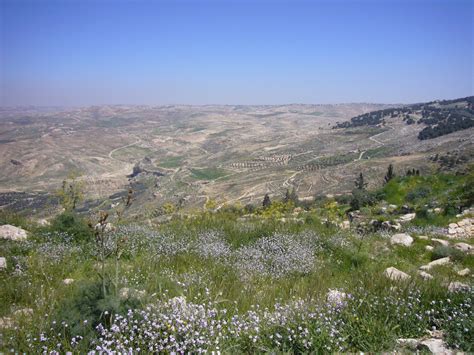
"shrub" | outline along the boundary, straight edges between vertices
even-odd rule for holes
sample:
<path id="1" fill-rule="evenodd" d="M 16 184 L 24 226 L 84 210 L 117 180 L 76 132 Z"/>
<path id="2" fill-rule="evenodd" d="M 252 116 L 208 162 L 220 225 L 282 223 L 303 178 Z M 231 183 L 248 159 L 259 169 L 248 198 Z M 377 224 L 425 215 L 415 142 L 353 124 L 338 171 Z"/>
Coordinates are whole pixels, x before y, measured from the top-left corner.
<path id="1" fill-rule="evenodd" d="M 358 210 L 362 207 L 370 206 L 374 204 L 376 200 L 374 195 L 364 190 L 359 189 L 355 189 L 352 194 L 352 198 L 350 203 L 351 209 L 352 210 Z"/>
<path id="2" fill-rule="evenodd" d="M 60 232 L 64 232 L 68 234 L 73 236 L 75 241 L 86 241 L 92 239 L 92 234 L 90 229 L 85 220 L 76 214 L 72 212 L 63 212 L 54 219 L 51 224 L 50 229 L 51 231 Z"/>
<path id="3" fill-rule="evenodd" d="M 408 193 L 406 197 L 406 200 L 410 202 L 414 202 L 414 201 L 428 197 L 431 193 L 431 189 L 428 187 L 424 186 L 420 186 L 409 192 Z"/>
<path id="4" fill-rule="evenodd" d="M 431 256 L 431 260 L 435 260 L 446 257 L 450 257 L 453 261 L 461 261 L 463 260 L 465 256 L 462 251 L 453 248 L 448 246 L 444 246 L 440 245 L 441 246 L 436 246 L 433 251 Z"/>

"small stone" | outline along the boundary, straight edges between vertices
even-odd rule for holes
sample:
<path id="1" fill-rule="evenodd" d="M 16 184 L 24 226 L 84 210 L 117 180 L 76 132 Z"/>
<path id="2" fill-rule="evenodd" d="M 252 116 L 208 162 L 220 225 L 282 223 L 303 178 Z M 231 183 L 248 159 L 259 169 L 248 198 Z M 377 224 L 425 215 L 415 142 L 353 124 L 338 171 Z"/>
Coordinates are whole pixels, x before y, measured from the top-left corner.
<path id="1" fill-rule="evenodd" d="M 446 347 L 446 345 L 442 339 L 427 339 L 422 341 L 421 341 L 418 347 L 418 350 L 423 350 L 423 348 L 427 348 L 431 353 L 436 354 L 442 354 L 446 355 L 448 354 L 452 354 L 453 352 Z"/>
<path id="2" fill-rule="evenodd" d="M 41 226 L 49 226 L 50 224 L 50 222 L 48 220 L 44 219 L 40 219 L 36 222 Z"/>
<path id="3" fill-rule="evenodd" d="M 458 228 L 458 224 L 456 223 L 451 223 L 447 226 L 451 229 L 452 229 L 456 230 L 454 229 Z"/>
<path id="4" fill-rule="evenodd" d="M 340 225 L 341 229 L 349 229 L 350 227 L 350 222 L 348 221 L 343 221 Z"/>
<path id="5" fill-rule="evenodd" d="M 14 241 L 22 241 L 27 239 L 27 233 L 24 229 L 16 227 L 12 225 L 4 225 L 0 226 L 0 239 L 6 239 Z"/>
<path id="6" fill-rule="evenodd" d="M 63 280 L 63 282 L 65 285 L 69 285 L 73 283 L 74 281 L 75 280 L 71 278 L 67 278 Z"/>
<path id="7" fill-rule="evenodd" d="M 447 247 L 449 246 L 449 242 L 445 240 L 441 239 L 433 238 L 432 241 L 439 245 Z"/>
<path id="8" fill-rule="evenodd" d="M 396 281 L 399 280 L 406 280 L 411 278 L 410 275 L 407 274 L 393 267 L 389 267 L 384 271 L 384 275 L 392 280 Z"/>
<path id="9" fill-rule="evenodd" d="M 12 319 L 9 317 L 1 317 L 0 320 L 0 329 L 3 329 L 12 328 L 14 324 L 13 323 Z"/>
<path id="10" fill-rule="evenodd" d="M 413 239 L 410 235 L 403 233 L 397 233 L 399 234 L 395 234 L 391 237 L 390 241 L 392 245 L 396 245 L 411 246 L 412 242 L 413 244 Z"/>
<path id="11" fill-rule="evenodd" d="M 451 292 L 468 291 L 470 290 L 470 286 L 461 282 L 460 282 L 454 281 L 456 282 L 451 282 L 448 287 L 448 290 Z"/>
<path id="12" fill-rule="evenodd" d="M 405 223 L 410 221 L 416 218 L 416 213 L 408 213 L 399 217 L 397 221 L 401 223 Z"/>
<path id="13" fill-rule="evenodd" d="M 7 266 L 6 258 L 4 257 L 0 257 L 0 269 L 5 269 Z"/>
<path id="14" fill-rule="evenodd" d="M 463 252 L 467 253 L 471 253 L 474 251 L 474 247 L 466 243 L 461 242 L 454 244 L 454 248 Z"/>
<path id="15" fill-rule="evenodd" d="M 460 276 L 468 276 L 470 274 L 470 270 L 469 268 L 465 268 L 465 269 L 459 271 L 456 273 Z"/>
<path id="16" fill-rule="evenodd" d="M 426 265 L 421 266 L 420 269 L 426 271 L 430 270 L 432 267 L 446 265 L 451 263 L 450 259 L 449 257 L 445 257 L 433 261 L 429 263 Z"/>
<path id="17" fill-rule="evenodd" d="M 435 329 L 431 330 L 427 330 L 427 332 L 431 338 L 438 339 L 443 339 L 445 335 L 443 330 Z"/>
<path id="18" fill-rule="evenodd" d="M 424 271 L 420 271 L 422 270 L 418 271 L 418 273 L 423 280 L 427 281 L 433 279 L 433 276 L 430 274 Z"/>
<path id="19" fill-rule="evenodd" d="M 435 208 L 433 209 L 434 213 L 437 213 L 438 214 L 442 212 L 442 209 L 440 208 Z"/>
<path id="20" fill-rule="evenodd" d="M 425 245 L 425 249 L 428 251 L 430 251 L 430 252 L 434 250 L 434 247 L 432 246 L 427 245 L 426 247 Z"/>
<path id="21" fill-rule="evenodd" d="M 16 316 L 31 316 L 33 314 L 33 310 L 30 308 L 23 308 L 25 309 L 20 309 L 15 311 L 13 314 Z"/>
<path id="22" fill-rule="evenodd" d="M 421 236 L 416 237 L 421 240 L 429 240 L 428 236 L 421 235 Z"/>

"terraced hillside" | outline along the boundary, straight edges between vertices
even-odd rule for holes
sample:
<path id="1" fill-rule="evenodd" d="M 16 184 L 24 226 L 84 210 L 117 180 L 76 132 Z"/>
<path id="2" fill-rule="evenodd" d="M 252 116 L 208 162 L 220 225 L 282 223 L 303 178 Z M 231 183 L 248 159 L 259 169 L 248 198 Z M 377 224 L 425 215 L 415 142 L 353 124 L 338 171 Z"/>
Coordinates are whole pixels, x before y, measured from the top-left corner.
<path id="1" fill-rule="evenodd" d="M 264 194 L 281 197 L 288 188 L 295 188 L 299 197 L 309 199 L 318 194 L 341 193 L 352 190 L 354 176 L 363 170 L 370 185 L 380 185 L 388 163 L 393 163 L 397 172 L 416 167 L 423 172 L 459 169 L 472 161 L 474 148 L 472 121 L 472 98 L 408 106 L 396 106 L 365 104 L 257 106 L 104 106 L 63 110 L 5 109 L 0 110 L 0 188 L 5 197 L 1 199 L 2 206 L 24 206 L 27 197 L 31 209 L 42 211 L 46 194 L 51 195 L 73 170 L 84 184 L 86 195 L 85 209 L 100 204 L 111 205 L 125 193 L 131 184 L 140 202 L 140 208 L 153 211 L 161 208 L 165 202 L 185 208 L 201 207 L 206 201 L 215 200 L 219 207 L 225 203 L 260 204 Z M 466 123 L 464 129 L 426 139 L 419 139 L 427 129 L 434 129 L 462 114 Z"/>

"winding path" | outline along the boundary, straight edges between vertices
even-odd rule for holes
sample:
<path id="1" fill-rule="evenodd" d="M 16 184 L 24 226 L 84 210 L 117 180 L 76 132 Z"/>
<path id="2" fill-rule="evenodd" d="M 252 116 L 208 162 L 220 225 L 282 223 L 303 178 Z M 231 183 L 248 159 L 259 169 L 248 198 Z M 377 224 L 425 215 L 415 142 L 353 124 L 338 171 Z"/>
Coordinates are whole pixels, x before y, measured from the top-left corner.
<path id="1" fill-rule="evenodd" d="M 114 149 L 109 152 L 108 157 L 113 160 L 124 163 L 120 160 L 113 157 L 113 154 L 118 151 L 122 149 L 129 148 L 127 147 L 133 146 L 141 142 L 141 139 L 138 138 L 138 140 L 136 142 L 125 145 Z"/>

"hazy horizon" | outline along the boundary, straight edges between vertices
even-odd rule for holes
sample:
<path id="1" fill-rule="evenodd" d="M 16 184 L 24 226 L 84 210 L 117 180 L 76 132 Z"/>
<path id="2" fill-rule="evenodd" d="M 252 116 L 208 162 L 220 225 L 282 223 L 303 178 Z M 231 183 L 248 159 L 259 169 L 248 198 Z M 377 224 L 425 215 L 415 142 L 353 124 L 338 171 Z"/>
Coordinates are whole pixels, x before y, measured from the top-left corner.
<path id="1" fill-rule="evenodd" d="M 432 1 L 428 0 L 406 1 L 243 1 L 108 1 L 0 0 L 1 25 L 0 30 L 0 106 L 75 107 L 113 105 L 261 105 L 361 103 L 404 104 L 473 96 L 473 1 Z"/>

